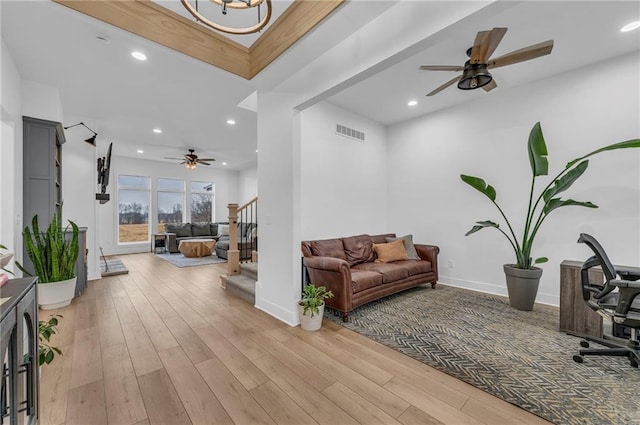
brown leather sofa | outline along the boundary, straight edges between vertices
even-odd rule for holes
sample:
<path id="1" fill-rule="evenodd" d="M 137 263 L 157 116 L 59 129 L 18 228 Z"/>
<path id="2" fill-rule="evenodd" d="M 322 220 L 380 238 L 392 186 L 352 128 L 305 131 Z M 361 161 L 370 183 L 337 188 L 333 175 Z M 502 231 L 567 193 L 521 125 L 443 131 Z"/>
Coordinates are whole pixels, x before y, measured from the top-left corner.
<path id="1" fill-rule="evenodd" d="M 371 301 L 429 282 L 434 289 L 438 279 L 438 266 L 437 259 L 439 247 L 432 245 L 414 244 L 420 260 L 405 260 L 388 263 L 377 263 L 372 244 L 387 243 L 386 238 L 393 238 L 396 234 L 368 235 L 364 234 L 344 238 L 309 241 L 302 241 L 303 263 L 308 281 L 318 286 L 325 286 L 334 293 L 334 297 L 326 300 L 327 307 L 343 312 L 343 320 L 348 321 L 349 313 L 357 307 Z"/>

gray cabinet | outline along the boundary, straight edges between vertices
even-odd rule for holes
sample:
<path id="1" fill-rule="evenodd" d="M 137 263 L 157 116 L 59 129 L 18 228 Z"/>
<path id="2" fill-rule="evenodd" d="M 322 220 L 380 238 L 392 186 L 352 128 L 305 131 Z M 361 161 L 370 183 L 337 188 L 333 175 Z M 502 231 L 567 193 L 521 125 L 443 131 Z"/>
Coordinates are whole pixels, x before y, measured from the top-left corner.
<path id="1" fill-rule="evenodd" d="M 0 409 L 3 424 L 36 424 L 38 420 L 39 398 L 38 345 L 37 279 L 33 278 L 11 279 L 2 288 L 2 297 L 7 299 L 0 306 L 0 318 L 1 340 L 0 350 L 3 360 Z"/>
<path id="2" fill-rule="evenodd" d="M 31 225 L 32 217 L 37 214 L 40 229 L 46 229 L 55 213 L 60 211 L 62 204 L 62 145 L 65 141 L 64 131 L 61 123 L 28 117 L 23 117 L 23 222 L 24 226 Z M 25 251 L 23 258 L 27 270 L 34 269 Z"/>

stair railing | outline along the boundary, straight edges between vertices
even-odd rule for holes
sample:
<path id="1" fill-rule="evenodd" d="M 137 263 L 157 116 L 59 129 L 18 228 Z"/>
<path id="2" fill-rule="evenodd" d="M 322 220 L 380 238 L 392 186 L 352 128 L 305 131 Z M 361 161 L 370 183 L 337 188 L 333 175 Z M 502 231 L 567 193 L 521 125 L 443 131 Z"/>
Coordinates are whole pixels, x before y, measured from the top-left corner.
<path id="1" fill-rule="evenodd" d="M 257 196 L 245 204 L 239 207 L 236 203 L 228 204 L 229 218 L 229 245 L 227 267 L 227 276 L 240 274 L 240 263 L 252 261 L 255 252 L 257 252 Z M 238 232 L 240 232 L 240 247 L 238 244 Z"/>

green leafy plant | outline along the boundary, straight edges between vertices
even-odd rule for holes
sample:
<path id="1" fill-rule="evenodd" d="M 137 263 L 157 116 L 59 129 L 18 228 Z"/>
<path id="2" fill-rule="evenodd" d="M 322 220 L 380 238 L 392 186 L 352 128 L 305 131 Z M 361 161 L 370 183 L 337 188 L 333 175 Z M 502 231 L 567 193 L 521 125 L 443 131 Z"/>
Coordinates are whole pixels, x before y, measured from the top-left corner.
<path id="1" fill-rule="evenodd" d="M 323 305 L 325 299 L 334 297 L 334 295 L 331 291 L 327 291 L 326 287 L 322 286 L 317 287 L 311 283 L 304 286 L 302 293 L 302 298 L 298 305 L 304 306 L 303 314 L 306 315 L 308 311 L 311 311 L 311 317 L 314 317 L 314 313 L 319 315 L 319 307 Z"/>
<path id="2" fill-rule="evenodd" d="M 2 267 L 2 271 L 3 271 L 12 275 L 14 275 L 14 273 L 10 270 L 9 270 L 4 267 Z M 0 244 L 0 249 L 3 250 L 7 250 L 8 248 L 2 244 Z M 10 252 L 9 254 L 11 254 Z"/>
<path id="3" fill-rule="evenodd" d="M 57 282 L 73 278 L 75 274 L 75 267 L 79 252 L 78 236 L 79 232 L 78 227 L 73 221 L 69 220 L 69 226 L 62 228 L 60 213 L 56 213 L 46 231 L 40 231 L 38 224 L 38 215 L 34 216 L 32 220 L 32 228 L 26 227 L 23 232 L 24 243 L 27 254 L 33 264 L 35 273 L 38 277 L 38 283 Z M 29 275 L 33 275 L 20 264 L 16 263 L 18 268 Z M 72 232 L 72 238 L 66 238 L 65 234 L 70 225 Z"/>
<path id="4" fill-rule="evenodd" d="M 563 199 L 557 195 L 570 188 L 573 184 L 587 169 L 589 162 L 587 158 L 602 152 L 620 149 L 640 148 L 640 139 L 633 139 L 609 145 L 591 152 L 569 162 L 561 172 L 549 182 L 534 201 L 534 195 L 536 178 L 548 175 L 548 152 L 539 121 L 534 126 L 530 133 L 528 141 L 528 151 L 532 174 L 528 205 L 522 238 L 518 239 L 510 222 L 496 201 L 497 195 L 495 188 L 486 183 L 482 178 L 465 175 L 460 176 L 463 181 L 486 196 L 496 206 L 507 226 L 508 232 L 504 231 L 498 223 L 489 220 L 479 221 L 466 233 L 466 237 L 484 228 L 495 228 L 505 236 L 510 243 L 516 255 L 516 267 L 522 269 L 531 269 L 537 264 L 548 261 L 548 257 L 540 257 L 534 260 L 531 256 L 534 240 L 542 224 L 550 213 L 561 207 L 570 206 L 578 206 L 597 209 L 597 205 L 590 202 Z"/>
<path id="5" fill-rule="evenodd" d="M 49 364 L 53 361 L 56 354 L 62 355 L 62 352 L 59 348 L 49 345 L 51 336 L 57 333 L 57 326 L 60 320 L 57 320 L 64 316 L 58 315 L 51 315 L 48 321 L 39 321 L 39 365 Z"/>

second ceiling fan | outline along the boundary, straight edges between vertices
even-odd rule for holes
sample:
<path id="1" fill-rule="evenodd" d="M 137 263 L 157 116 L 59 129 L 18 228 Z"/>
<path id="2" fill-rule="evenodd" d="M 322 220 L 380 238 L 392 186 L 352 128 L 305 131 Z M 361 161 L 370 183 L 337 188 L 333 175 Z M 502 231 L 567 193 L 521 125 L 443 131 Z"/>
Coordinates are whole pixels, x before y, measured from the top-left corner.
<path id="1" fill-rule="evenodd" d="M 422 65 L 419 69 L 433 71 L 451 71 L 462 72 L 462 74 L 452 79 L 433 90 L 426 96 L 432 96 L 457 82 L 458 89 L 469 90 L 481 88 L 488 92 L 498 86 L 489 71 L 490 68 L 496 68 L 534 59 L 551 53 L 554 44 L 553 40 L 549 40 L 513 51 L 497 58 L 489 59 L 496 49 L 507 31 L 507 28 L 493 28 L 492 30 L 478 32 L 472 47 L 467 50 L 469 60 L 462 66 Z"/>
<path id="2" fill-rule="evenodd" d="M 207 165 L 211 165 L 209 161 L 215 161 L 215 158 L 199 158 L 194 152 L 196 151 L 193 149 L 188 149 L 188 153 L 184 155 L 184 158 L 165 157 L 165 159 L 181 160 L 180 164 L 185 164 L 186 168 L 195 169 L 198 164 Z"/>

